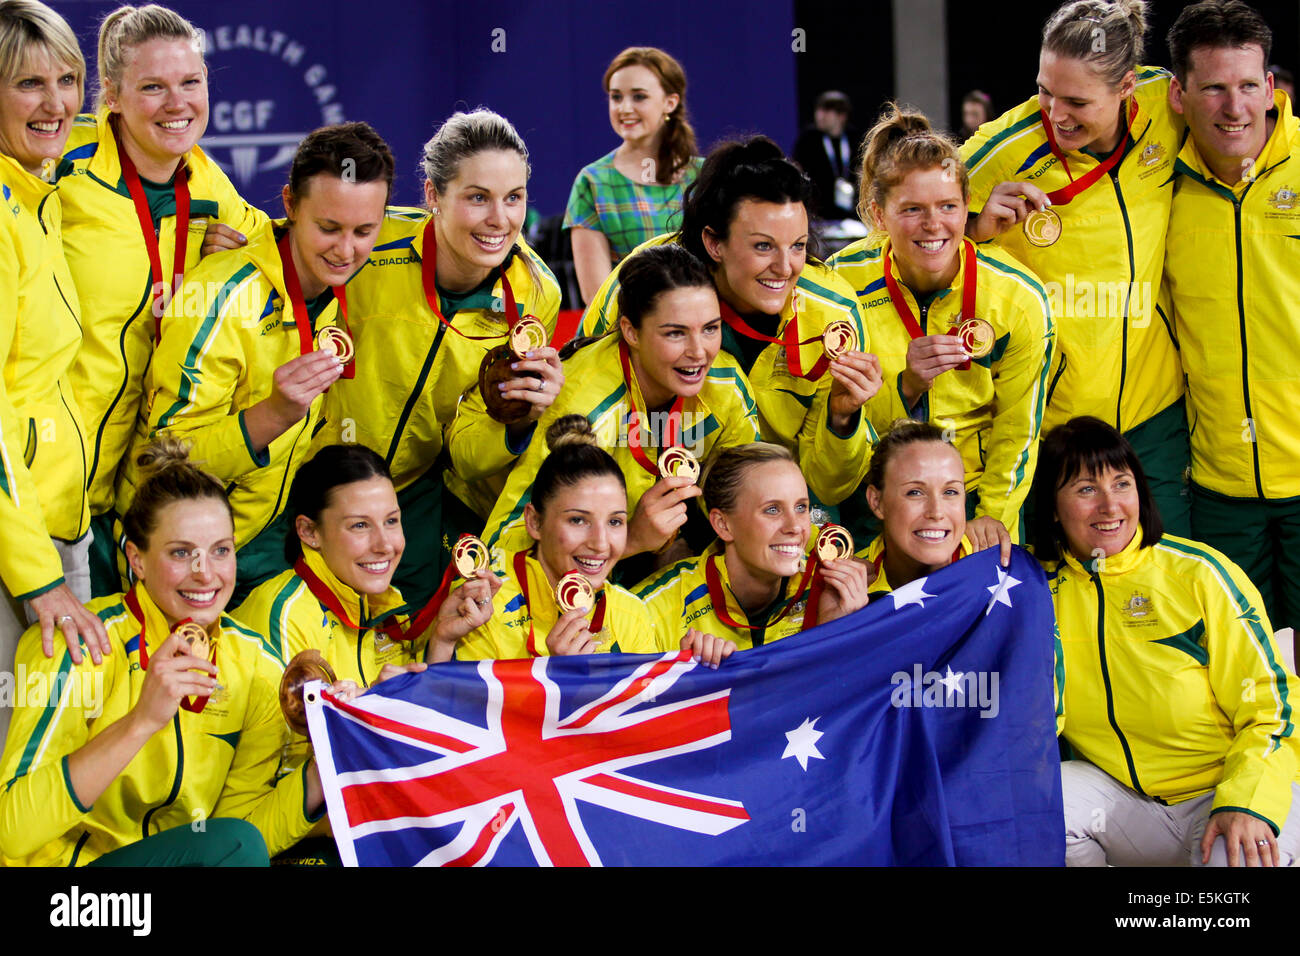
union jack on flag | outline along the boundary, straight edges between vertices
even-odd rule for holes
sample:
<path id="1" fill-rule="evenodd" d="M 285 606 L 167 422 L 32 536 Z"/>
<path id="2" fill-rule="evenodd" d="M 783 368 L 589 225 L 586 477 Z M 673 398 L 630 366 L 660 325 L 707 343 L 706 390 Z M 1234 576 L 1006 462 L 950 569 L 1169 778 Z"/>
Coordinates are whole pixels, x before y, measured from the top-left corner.
<path id="1" fill-rule="evenodd" d="M 383 682 L 349 703 L 309 691 L 308 717 L 336 843 L 348 865 L 845 864 L 1060 864 L 1064 852 L 1055 734 L 1053 630 L 1049 595 L 1038 564 L 1018 550 L 1009 569 L 998 568 L 994 551 L 968 557 L 849 616 L 793 638 L 735 654 L 714 671 L 682 655 L 605 655 L 442 664 Z"/>

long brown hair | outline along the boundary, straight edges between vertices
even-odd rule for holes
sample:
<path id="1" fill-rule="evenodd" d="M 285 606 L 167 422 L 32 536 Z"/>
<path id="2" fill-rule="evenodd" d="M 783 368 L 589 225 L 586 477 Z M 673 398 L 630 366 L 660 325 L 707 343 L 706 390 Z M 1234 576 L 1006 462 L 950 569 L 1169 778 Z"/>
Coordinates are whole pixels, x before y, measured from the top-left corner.
<path id="1" fill-rule="evenodd" d="M 683 68 L 677 60 L 662 50 L 652 47 L 629 47 L 616 56 L 606 70 L 603 79 L 603 88 L 608 95 L 612 75 L 624 67 L 637 65 L 645 67 L 655 74 L 666 95 L 676 94 L 679 99 L 677 106 L 668 116 L 660 140 L 655 169 L 657 182 L 661 185 L 671 185 L 678 172 L 687 166 L 697 153 L 695 133 L 689 122 L 686 104 L 686 78 Z"/>

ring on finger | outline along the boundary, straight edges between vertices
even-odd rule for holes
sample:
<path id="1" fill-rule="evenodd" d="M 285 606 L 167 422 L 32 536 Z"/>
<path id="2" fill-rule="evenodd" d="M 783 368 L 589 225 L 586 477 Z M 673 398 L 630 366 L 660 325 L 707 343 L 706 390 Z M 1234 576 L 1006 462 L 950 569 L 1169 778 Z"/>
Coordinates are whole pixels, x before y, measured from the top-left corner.
<path id="1" fill-rule="evenodd" d="M 64 614 L 58 618 L 57 623 L 61 625 L 67 622 L 71 622 L 73 619 L 72 615 L 68 614 Z"/>

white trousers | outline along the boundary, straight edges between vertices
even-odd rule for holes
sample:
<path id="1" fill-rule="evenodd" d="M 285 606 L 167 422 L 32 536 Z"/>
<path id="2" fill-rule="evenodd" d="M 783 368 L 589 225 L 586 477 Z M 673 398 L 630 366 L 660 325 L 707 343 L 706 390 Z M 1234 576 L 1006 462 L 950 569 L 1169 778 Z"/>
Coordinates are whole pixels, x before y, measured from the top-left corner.
<path id="1" fill-rule="evenodd" d="M 1061 764 L 1066 840 L 1066 866 L 1203 866 L 1201 846 L 1214 796 L 1214 792 L 1174 805 L 1164 805 L 1129 788 L 1095 766 L 1083 760 L 1069 760 Z M 1292 807 L 1277 840 L 1283 866 L 1290 866 L 1300 853 L 1300 786 L 1292 784 Z M 1228 866 L 1225 842 L 1221 835 L 1213 843 L 1209 866 Z"/>

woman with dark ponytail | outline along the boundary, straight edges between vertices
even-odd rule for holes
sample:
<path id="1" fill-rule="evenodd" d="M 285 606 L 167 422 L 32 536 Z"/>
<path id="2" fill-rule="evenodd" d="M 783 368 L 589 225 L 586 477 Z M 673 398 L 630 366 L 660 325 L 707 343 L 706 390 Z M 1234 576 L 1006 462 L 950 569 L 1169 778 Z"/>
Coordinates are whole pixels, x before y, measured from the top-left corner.
<path id="1" fill-rule="evenodd" d="M 862 477 L 875 434 L 860 409 L 882 387 L 878 361 L 865 351 L 871 346 L 852 288 L 819 261 L 809 258 L 811 183 L 771 139 L 760 136 L 744 142 L 730 142 L 713 149 L 686 196 L 681 230 L 651 241 L 683 246 L 711 270 L 723 318 L 722 347 L 746 373 L 756 390 L 763 439 L 791 449 L 818 501 L 833 506 L 848 497 Z M 580 330 L 586 334 L 603 334 L 615 326 L 621 268 L 608 278 L 589 305 Z M 832 359 L 822 335 L 833 322 L 844 334 L 840 342 L 847 350 Z"/>
<path id="2" fill-rule="evenodd" d="M 861 171 L 860 215 L 877 232 L 832 256 L 830 263 L 856 290 L 888 384 L 868 407 L 873 425 L 882 433 L 897 419 L 914 418 L 947 429 L 964 462 L 970 535 L 977 549 L 997 542 L 999 525 L 1015 533 L 1033 476 L 1055 332 L 1047 293 L 1031 272 L 1008 255 L 988 246 L 978 250 L 964 237 L 968 192 L 966 172 L 955 144 L 933 128 L 923 113 L 891 104 L 866 138 Z"/>
<path id="3" fill-rule="evenodd" d="M 611 126 L 623 142 L 616 150 L 583 168 L 572 187 L 563 225 L 570 230 L 577 278 L 584 302 L 589 302 L 613 267 L 643 242 L 674 227 L 680 218 L 682 192 L 698 174 L 701 162 L 685 105 L 686 77 L 681 65 L 670 54 L 653 47 L 629 47 L 616 56 L 605 72 L 603 83 L 607 96 Z"/>
<path id="4" fill-rule="evenodd" d="M 490 546 L 520 552 L 530 545 L 524 519 L 536 478 L 549 453 L 542 437 L 552 423 L 567 415 L 582 415 L 623 476 L 628 517 L 626 554 L 663 551 L 687 521 L 689 501 L 701 493 L 692 476 L 659 470 L 659 456 L 672 446 L 686 449 L 704 466 L 726 447 L 752 442 L 759 436 L 755 400 L 747 379 L 730 356 L 718 354 L 721 340 L 718 299 L 708 272 L 698 259 L 675 244 L 644 248 L 624 263 L 617 332 L 579 349 L 564 363 L 565 389 L 540 420 L 538 430 L 512 472 L 487 522 L 484 540 Z M 465 433 L 453 432 L 450 442 L 453 463 L 480 453 Z"/>

